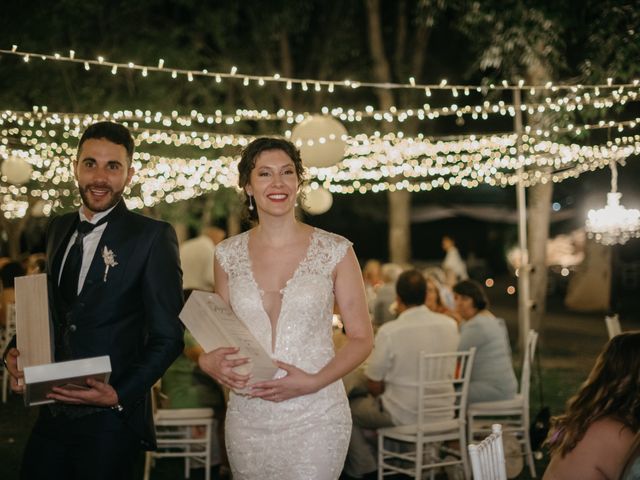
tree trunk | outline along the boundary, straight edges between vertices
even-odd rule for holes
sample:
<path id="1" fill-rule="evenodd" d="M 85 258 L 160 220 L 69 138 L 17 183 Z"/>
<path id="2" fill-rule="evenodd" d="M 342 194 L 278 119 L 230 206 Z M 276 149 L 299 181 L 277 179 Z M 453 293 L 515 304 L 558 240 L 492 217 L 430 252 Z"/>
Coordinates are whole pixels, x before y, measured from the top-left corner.
<path id="1" fill-rule="evenodd" d="M 399 263 L 408 263 L 411 257 L 410 239 L 410 202 L 411 198 L 409 192 L 403 191 L 388 192 L 389 212 L 389 256 L 392 262 Z M 392 81 L 390 65 L 385 55 L 380 16 L 380 0 L 366 0 L 368 23 L 369 45 L 374 65 L 374 76 L 378 82 L 388 82 Z M 387 110 L 394 106 L 394 100 L 391 91 L 384 89 L 375 89 L 381 109 Z M 382 128 L 388 131 L 388 123 Z"/>
<path id="2" fill-rule="evenodd" d="M 411 206 L 411 194 L 406 190 L 399 190 L 397 191 L 388 193 L 389 209 L 389 233 L 390 255 L 390 261 L 401 265 L 409 263 L 411 258 L 410 214 Z"/>
<path id="3" fill-rule="evenodd" d="M 546 261 L 546 249 L 549 236 L 549 228 L 553 183 L 550 179 L 547 183 L 539 183 L 529 188 L 528 242 L 529 247 L 530 261 L 532 268 L 530 276 L 531 298 L 533 305 L 530 328 L 539 330 L 546 310 L 546 300 L 548 276 Z"/>
<path id="4" fill-rule="evenodd" d="M 530 320 L 530 327 L 539 331 L 546 309 L 546 302 L 548 275 L 546 260 L 546 251 L 549 235 L 549 227 L 553 187 L 553 182 L 550 180 L 544 183 L 539 182 L 529 188 L 528 217 L 527 227 L 528 231 L 528 239 L 529 259 L 531 267 L 530 281 L 531 299 L 533 303 Z M 550 80 L 551 76 L 548 69 L 542 63 L 535 63 L 529 66 L 527 73 L 527 80 L 533 84 L 543 84 Z M 539 128 L 545 130 L 549 128 L 551 120 L 548 115 L 540 114 L 529 115 L 529 125 L 534 129 Z"/>

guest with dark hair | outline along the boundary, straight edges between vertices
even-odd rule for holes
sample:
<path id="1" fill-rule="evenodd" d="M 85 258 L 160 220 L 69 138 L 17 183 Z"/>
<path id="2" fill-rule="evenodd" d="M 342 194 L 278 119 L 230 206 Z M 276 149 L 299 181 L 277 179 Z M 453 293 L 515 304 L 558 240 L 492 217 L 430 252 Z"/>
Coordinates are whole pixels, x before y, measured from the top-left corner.
<path id="1" fill-rule="evenodd" d="M 457 312 L 463 320 L 460 326 L 460 340 L 459 351 L 467 351 L 472 347 L 476 347 L 473 369 L 471 375 L 469 391 L 469 403 L 514 399 L 517 391 L 517 380 L 513 369 L 508 334 L 504 320 L 496 317 L 488 310 L 489 303 L 481 284 L 471 280 L 465 280 L 456 284 L 453 289 Z"/>
<path id="2" fill-rule="evenodd" d="M 640 429 L 640 332 L 628 332 L 613 337 L 598 357 L 592 370 L 576 395 L 569 399 L 565 413 L 552 419 L 552 428 L 548 442 L 552 459 L 543 478 L 549 480 L 640 478 L 631 474 L 633 469 L 638 470 L 635 460 L 638 455 L 638 433 Z"/>

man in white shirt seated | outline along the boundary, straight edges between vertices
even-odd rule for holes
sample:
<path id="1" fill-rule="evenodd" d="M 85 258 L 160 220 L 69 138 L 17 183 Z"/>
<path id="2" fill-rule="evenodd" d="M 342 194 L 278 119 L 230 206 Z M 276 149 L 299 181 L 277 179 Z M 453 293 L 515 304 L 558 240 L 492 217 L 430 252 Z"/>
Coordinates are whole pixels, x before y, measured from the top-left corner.
<path id="1" fill-rule="evenodd" d="M 376 429 L 396 425 L 417 423 L 418 371 L 418 356 L 421 351 L 433 353 L 456 352 L 459 341 L 459 334 L 455 321 L 450 317 L 430 311 L 425 305 L 426 283 L 422 274 L 416 270 L 407 270 L 399 276 L 396 286 L 399 317 L 381 326 L 376 335 L 374 349 L 364 370 L 369 394 L 350 399 L 353 421 L 353 429 L 344 472 L 354 478 L 371 478 L 377 467 L 377 461 L 371 445 L 363 434 L 363 429 Z"/>

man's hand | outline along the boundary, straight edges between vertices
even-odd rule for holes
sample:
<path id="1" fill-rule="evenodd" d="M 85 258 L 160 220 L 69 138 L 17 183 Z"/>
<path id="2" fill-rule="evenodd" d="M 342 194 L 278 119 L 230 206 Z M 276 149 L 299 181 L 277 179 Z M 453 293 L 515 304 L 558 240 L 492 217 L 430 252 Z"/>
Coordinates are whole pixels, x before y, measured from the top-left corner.
<path id="1" fill-rule="evenodd" d="M 23 379 L 24 375 L 22 371 L 18 370 L 17 361 L 20 353 L 17 348 L 11 348 L 7 353 L 5 357 L 7 369 L 11 377 L 10 381 L 11 390 L 16 393 L 20 394 L 24 393 L 24 385 L 19 385 L 18 381 Z"/>
<path id="2" fill-rule="evenodd" d="M 54 387 L 51 393 L 47 394 L 47 398 L 55 400 L 63 403 L 79 405 L 89 405 L 103 407 L 110 407 L 118 405 L 119 401 L 117 393 L 111 385 L 97 381 L 93 379 L 89 378 L 87 382 L 88 389 L 67 388 L 61 387 Z"/>

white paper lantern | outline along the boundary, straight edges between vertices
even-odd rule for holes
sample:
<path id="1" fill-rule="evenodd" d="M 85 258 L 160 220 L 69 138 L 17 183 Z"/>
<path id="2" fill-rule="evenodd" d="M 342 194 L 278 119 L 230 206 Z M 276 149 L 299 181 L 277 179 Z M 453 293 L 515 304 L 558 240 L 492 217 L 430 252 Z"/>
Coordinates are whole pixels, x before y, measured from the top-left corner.
<path id="1" fill-rule="evenodd" d="M 344 126 L 334 118 L 329 116 L 314 115 L 309 117 L 293 128 L 291 138 L 294 143 L 300 150 L 303 163 L 309 167 L 328 167 L 336 164 L 344 158 L 346 144 L 344 140 L 347 132 Z"/>
<path id="2" fill-rule="evenodd" d="M 15 156 L 10 156 L 2 162 L 1 170 L 2 174 L 6 177 L 8 182 L 15 185 L 20 185 L 26 182 L 30 179 L 32 171 L 32 166 L 23 158 Z"/>
<path id="3" fill-rule="evenodd" d="M 323 188 L 318 188 L 318 189 L 306 191 L 302 204 L 302 208 L 308 213 L 312 215 L 317 215 L 325 213 L 331 208 L 333 201 L 332 193 Z"/>

